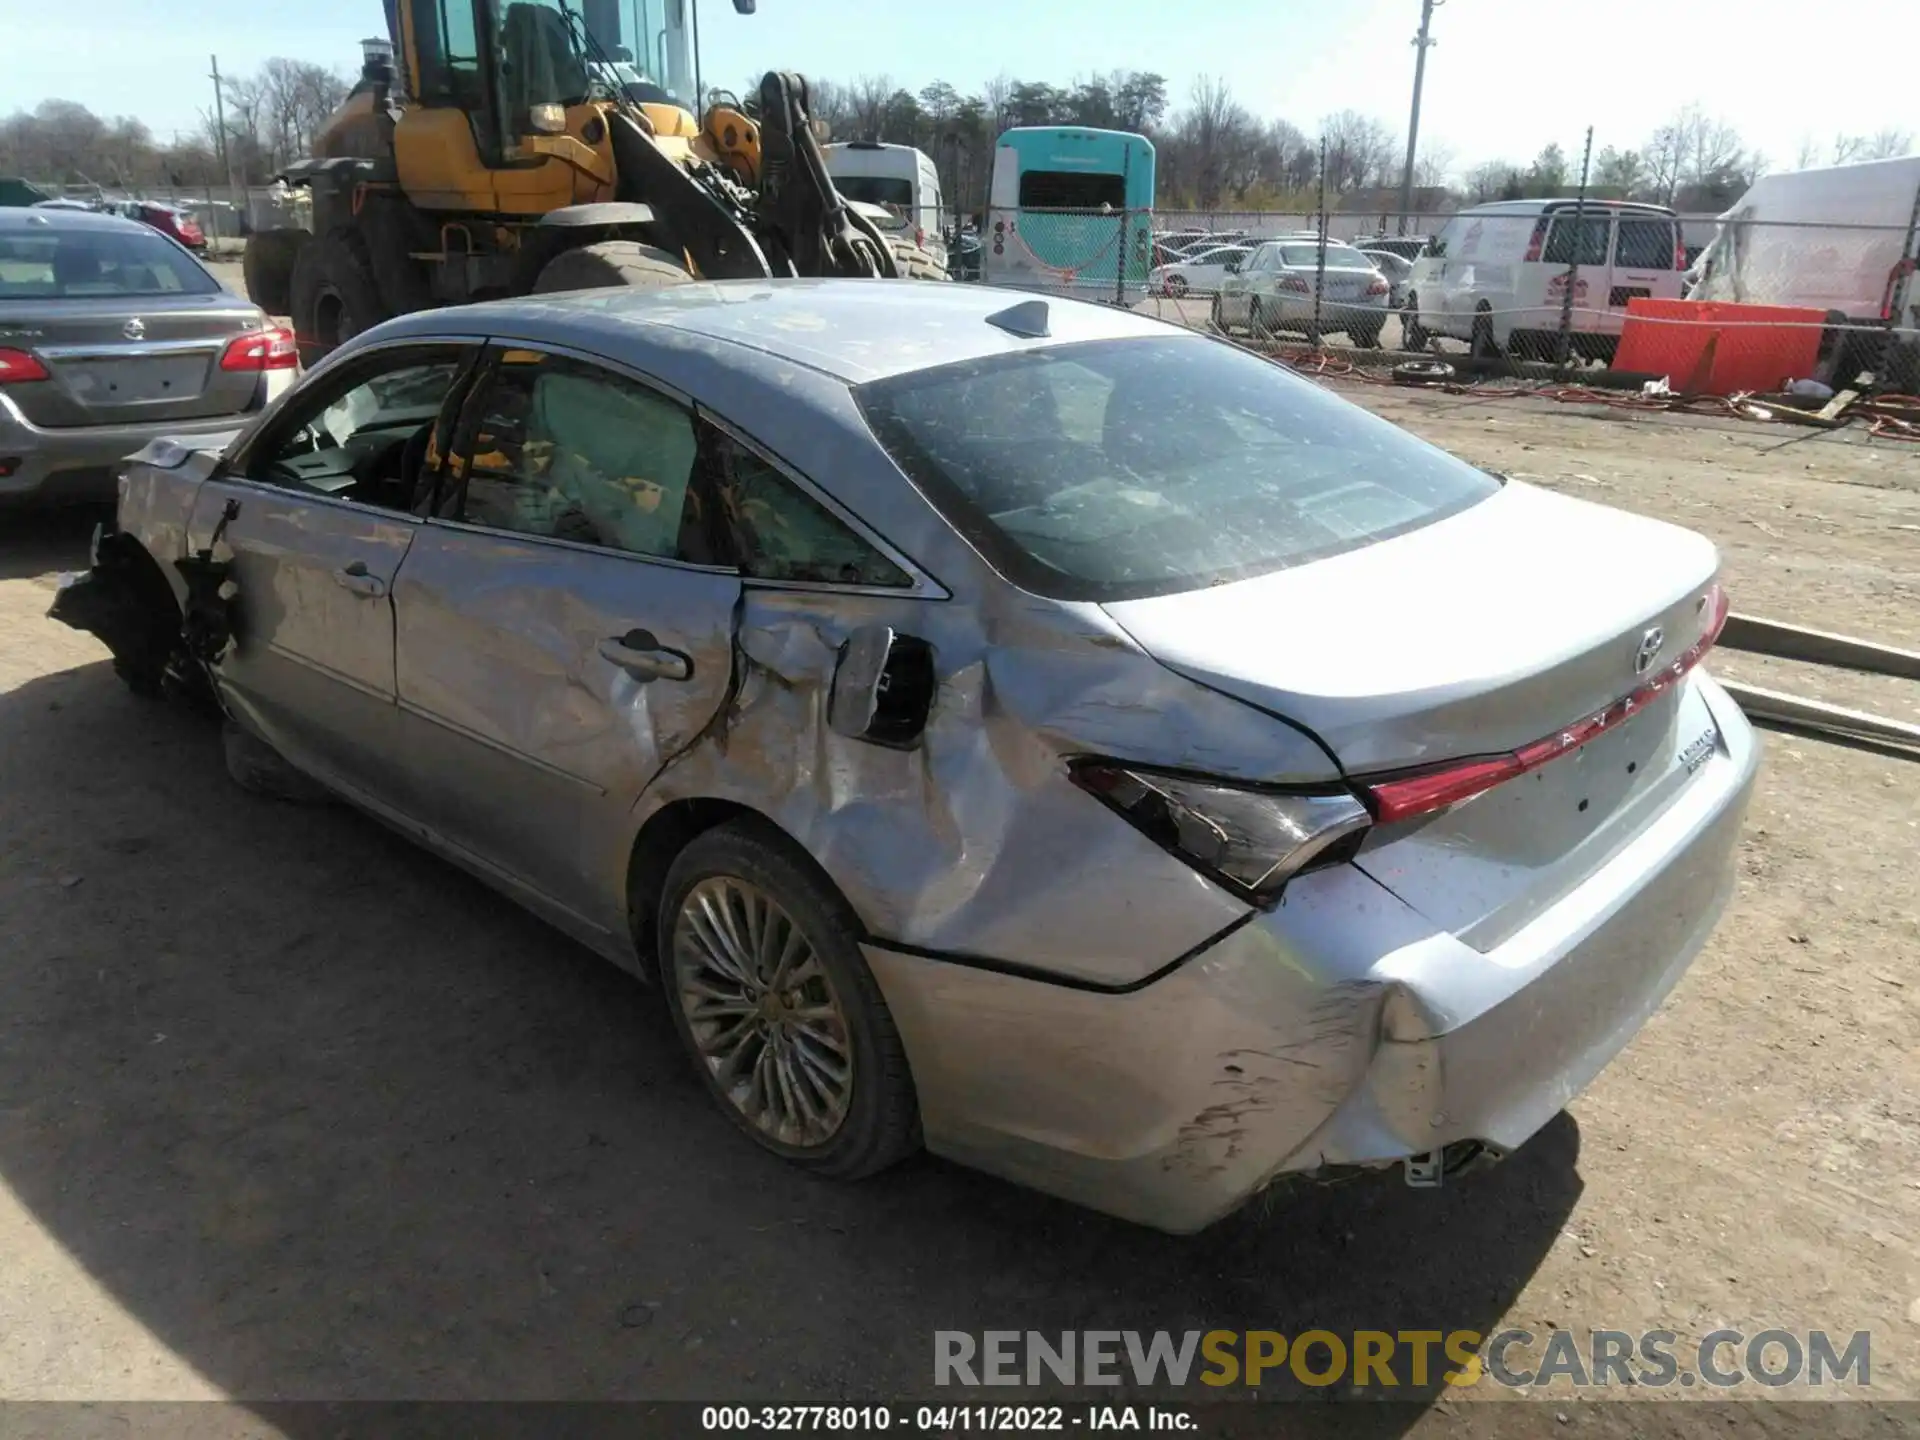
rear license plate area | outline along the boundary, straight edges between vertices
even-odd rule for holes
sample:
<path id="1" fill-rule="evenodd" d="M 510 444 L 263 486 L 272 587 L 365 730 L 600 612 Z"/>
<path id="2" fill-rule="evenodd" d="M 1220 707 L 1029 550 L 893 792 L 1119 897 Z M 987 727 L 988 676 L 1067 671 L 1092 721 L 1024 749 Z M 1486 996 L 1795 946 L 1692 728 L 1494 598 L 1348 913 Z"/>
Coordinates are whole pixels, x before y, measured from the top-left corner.
<path id="1" fill-rule="evenodd" d="M 179 356 L 97 360 L 62 367 L 62 377 L 76 397 L 89 405 L 116 405 L 154 401 L 194 399 L 204 388 L 210 359 L 205 355 Z"/>
<path id="2" fill-rule="evenodd" d="M 1609 304 L 1611 308 L 1625 308 L 1633 298 L 1652 299 L 1652 292 L 1650 288 L 1640 287 L 1612 287 L 1609 296 Z"/>

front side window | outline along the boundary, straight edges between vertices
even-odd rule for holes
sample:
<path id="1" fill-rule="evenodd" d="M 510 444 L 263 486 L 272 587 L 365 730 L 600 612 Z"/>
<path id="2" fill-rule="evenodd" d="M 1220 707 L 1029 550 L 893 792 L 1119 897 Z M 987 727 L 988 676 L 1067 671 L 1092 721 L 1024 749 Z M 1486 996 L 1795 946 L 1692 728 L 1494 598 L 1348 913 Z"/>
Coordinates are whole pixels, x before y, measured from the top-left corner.
<path id="1" fill-rule="evenodd" d="M 88 228 L 64 230 L 51 227 L 39 232 L 12 232 L 0 237 L 0 300 L 126 298 L 218 293 L 220 287 L 212 275 L 170 241 L 148 231 Z"/>
<path id="2" fill-rule="evenodd" d="M 525 350 L 505 352 L 461 467 L 466 472 L 436 504 L 436 515 L 520 534 L 586 543 L 638 555 L 666 558 L 701 558 L 683 543 L 683 525 L 695 527 L 689 501 L 698 449 L 694 417 L 684 407 L 632 381 L 567 358 Z"/>
<path id="3" fill-rule="evenodd" d="M 911 373 L 859 387 L 855 394 L 880 443 L 936 506 L 1013 582 L 1030 591 L 1062 599 L 1121 600 L 1223 583 L 1367 546 L 1454 514 L 1497 492 L 1499 481 L 1282 368 L 1224 343 L 1186 336 L 1060 346 Z"/>
<path id="4" fill-rule="evenodd" d="M 412 509 L 431 484 L 432 472 L 447 446 L 450 419 L 448 399 L 463 373 L 468 352 L 448 345 L 397 352 L 367 362 L 318 394 L 297 394 L 262 436 L 262 443 L 247 460 L 246 472 L 251 480 L 404 510 Z"/>
<path id="5" fill-rule="evenodd" d="M 474 0 L 411 0 L 415 7 L 415 35 L 420 73 L 418 81 L 424 104 L 452 105 L 467 108 L 478 107 L 482 99 L 481 50 Z"/>

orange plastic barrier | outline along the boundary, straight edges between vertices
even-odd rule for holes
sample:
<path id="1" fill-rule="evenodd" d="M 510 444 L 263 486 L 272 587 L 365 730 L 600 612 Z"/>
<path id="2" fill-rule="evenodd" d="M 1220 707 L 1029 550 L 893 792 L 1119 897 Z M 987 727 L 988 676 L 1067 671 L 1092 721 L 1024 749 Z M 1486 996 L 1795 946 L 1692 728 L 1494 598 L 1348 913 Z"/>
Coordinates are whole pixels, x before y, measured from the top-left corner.
<path id="1" fill-rule="evenodd" d="M 1630 302 L 1612 369 L 1628 372 L 1668 376 L 1671 389 L 1682 394 L 1728 395 L 1745 391 L 1777 391 L 1785 380 L 1812 376 L 1826 319 L 1824 311 L 1799 307 L 1634 298 Z"/>

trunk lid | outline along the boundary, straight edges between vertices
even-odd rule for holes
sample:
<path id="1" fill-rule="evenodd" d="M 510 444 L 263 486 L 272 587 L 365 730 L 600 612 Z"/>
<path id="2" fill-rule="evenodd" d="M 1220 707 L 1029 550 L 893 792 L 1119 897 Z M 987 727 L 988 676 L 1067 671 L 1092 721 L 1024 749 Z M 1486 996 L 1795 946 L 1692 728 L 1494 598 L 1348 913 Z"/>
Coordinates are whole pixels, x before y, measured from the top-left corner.
<path id="1" fill-rule="evenodd" d="M 1312 730 L 1351 776 L 1371 776 L 1522 750 L 1632 695 L 1693 647 L 1714 620 L 1706 598 L 1718 568 L 1712 543 L 1677 527 L 1511 482 L 1488 500 L 1428 527 L 1322 561 L 1209 590 L 1106 605 L 1122 626 L 1169 668 Z M 1441 812 L 1375 826 L 1355 863 L 1413 907 L 1476 948 L 1491 949 L 1580 883 L 1656 817 L 1719 750 L 1713 715 L 1697 685 L 1671 685 L 1582 745 Z"/>
<path id="2" fill-rule="evenodd" d="M 260 372 L 220 370 L 220 358 L 230 340 L 265 324 L 257 307 L 226 292 L 214 293 L 0 301 L 0 334 L 5 343 L 33 354 L 49 372 L 48 380 L 9 386 L 8 395 L 31 423 L 44 428 L 137 424 L 242 413 L 253 405 L 260 388 Z"/>
<path id="3" fill-rule="evenodd" d="M 1445 520 L 1338 556 L 1209 589 L 1107 604 L 1105 608 L 1141 645 L 1171 669 L 1313 730 L 1350 774 L 1368 774 L 1517 749 L 1635 689 L 1639 648 L 1654 626 L 1664 631 L 1654 662 L 1670 660 L 1695 640 L 1707 620 L 1698 603 L 1718 568 L 1712 543 L 1680 528 L 1509 481 L 1497 494 Z"/>

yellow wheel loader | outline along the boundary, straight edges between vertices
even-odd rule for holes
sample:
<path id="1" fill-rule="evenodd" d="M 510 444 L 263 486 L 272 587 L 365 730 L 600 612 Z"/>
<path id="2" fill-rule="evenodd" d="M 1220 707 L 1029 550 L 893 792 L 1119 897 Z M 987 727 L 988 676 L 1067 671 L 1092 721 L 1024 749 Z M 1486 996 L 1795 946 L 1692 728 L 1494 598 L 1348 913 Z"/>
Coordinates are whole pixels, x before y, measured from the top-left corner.
<path id="1" fill-rule="evenodd" d="M 617 37 L 621 3 L 568 0 L 385 0 L 391 48 L 371 47 L 361 79 L 315 140 L 312 157 L 289 166 L 280 178 L 311 195 L 312 229 L 258 231 L 248 239 L 244 268 L 249 296 L 271 313 L 291 316 L 304 363 L 313 363 L 347 338 L 394 314 L 482 299 L 603 286 L 662 287 L 699 279 L 829 276 L 946 279 L 945 271 L 925 252 L 874 222 L 886 212 L 841 197 L 828 175 L 804 80 L 786 72 L 765 75 L 754 107 L 716 102 L 698 119 L 673 92 L 639 72 Z M 658 32 L 670 77 L 688 90 L 684 49 L 687 0 L 664 0 L 669 23 Z M 737 11 L 752 14 L 755 0 L 732 0 Z"/>

